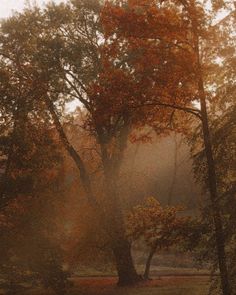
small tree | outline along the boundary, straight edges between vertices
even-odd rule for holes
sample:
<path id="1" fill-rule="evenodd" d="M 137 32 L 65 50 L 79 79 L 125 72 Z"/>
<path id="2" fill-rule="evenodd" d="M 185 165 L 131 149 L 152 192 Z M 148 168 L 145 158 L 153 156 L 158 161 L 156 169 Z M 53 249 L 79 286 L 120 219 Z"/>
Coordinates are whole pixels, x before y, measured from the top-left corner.
<path id="1" fill-rule="evenodd" d="M 142 205 L 137 206 L 128 214 L 127 221 L 127 230 L 128 234 L 133 241 L 137 240 L 141 238 L 150 249 L 150 251 L 146 263 L 144 274 L 144 279 L 148 279 L 149 277 L 151 263 L 152 259 L 156 252 L 158 248 L 163 249 L 168 248 L 179 243 L 183 238 L 183 229 L 187 227 L 191 220 L 190 217 L 178 216 L 184 209 L 181 207 L 172 207 L 168 206 L 164 208 L 161 205 L 156 199 L 151 197 L 146 200 Z"/>

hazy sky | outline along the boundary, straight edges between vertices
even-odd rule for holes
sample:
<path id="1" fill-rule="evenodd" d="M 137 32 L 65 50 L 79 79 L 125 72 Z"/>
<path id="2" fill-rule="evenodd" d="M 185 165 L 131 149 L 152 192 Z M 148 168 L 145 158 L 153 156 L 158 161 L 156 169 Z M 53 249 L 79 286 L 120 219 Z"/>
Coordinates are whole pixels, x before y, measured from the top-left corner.
<path id="1" fill-rule="evenodd" d="M 13 10 L 20 11 L 23 9 L 24 5 L 26 2 L 35 3 L 42 5 L 45 3 L 52 1 L 50 0 L 0 0 L 0 18 L 2 18 L 7 17 L 11 15 Z M 225 16 L 225 14 L 224 12 L 219 14 L 219 19 Z M 63 0 L 54 0 L 54 2 L 58 3 L 63 2 Z"/>
<path id="2" fill-rule="evenodd" d="M 13 10 L 19 11 L 23 9 L 25 3 L 28 2 L 25 0 L 0 0 L 0 18 L 2 18 L 10 16 Z M 50 0 L 30 0 L 32 1 L 28 1 L 29 2 L 33 3 L 36 2 L 36 3 L 41 5 L 44 3 L 50 2 Z M 62 0 L 54 0 L 54 2 L 58 2 L 56 3 L 62 2 Z"/>

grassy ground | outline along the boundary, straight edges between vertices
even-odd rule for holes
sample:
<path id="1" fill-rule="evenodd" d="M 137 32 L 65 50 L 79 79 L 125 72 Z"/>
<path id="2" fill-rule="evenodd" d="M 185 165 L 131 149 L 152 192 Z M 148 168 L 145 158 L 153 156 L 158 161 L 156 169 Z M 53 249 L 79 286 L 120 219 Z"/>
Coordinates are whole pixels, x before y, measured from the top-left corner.
<path id="1" fill-rule="evenodd" d="M 174 276 L 172 275 L 181 276 L 200 276 L 204 275 L 209 276 L 210 274 L 209 270 L 205 269 L 199 269 L 191 267 L 179 267 L 159 266 L 153 265 L 151 266 L 150 275 L 151 277 L 166 276 Z M 78 276 L 82 276 L 87 277 L 89 276 L 94 277 L 92 276 L 103 277 L 116 276 L 116 271 L 113 269 L 103 269 L 85 268 L 81 268 L 77 273 Z M 136 268 L 139 274 L 141 274 L 144 272 L 145 266 L 143 265 L 137 265 Z"/>
<path id="2" fill-rule="evenodd" d="M 183 277 L 171 277 L 164 277 L 140 284 L 134 287 L 123 287 L 121 288 L 116 286 L 116 278 L 73 278 L 74 286 L 68 291 L 68 295 L 208 295 L 208 277 Z M 33 295 L 51 295 L 54 293 L 40 290 L 35 290 L 30 292 L 26 294 Z"/>

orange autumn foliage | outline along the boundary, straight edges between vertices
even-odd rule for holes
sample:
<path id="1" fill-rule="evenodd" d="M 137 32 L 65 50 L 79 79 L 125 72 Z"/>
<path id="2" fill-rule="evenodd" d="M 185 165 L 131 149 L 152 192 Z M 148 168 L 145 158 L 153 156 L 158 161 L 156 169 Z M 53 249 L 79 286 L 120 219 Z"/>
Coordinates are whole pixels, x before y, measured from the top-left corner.
<path id="1" fill-rule="evenodd" d="M 183 234 L 182 229 L 187 228 L 187 227 L 191 220 L 191 218 L 180 214 L 184 209 L 180 206 L 172 206 L 162 207 L 161 204 L 154 198 L 152 197 L 147 199 L 144 203 L 133 208 L 133 209 L 127 216 L 127 232 L 133 241 L 143 239 L 145 243 L 149 246 L 153 246 L 154 244 L 159 248 L 166 248 L 176 244 L 183 239 Z"/>
<path id="2" fill-rule="evenodd" d="M 117 134 L 124 118 L 128 118 L 129 123 L 133 128 L 142 128 L 146 125 L 152 126 L 158 134 L 170 127 L 169 123 L 173 116 L 173 106 L 183 107 L 190 106 L 195 99 L 193 67 L 195 62 L 195 56 L 192 51 L 190 34 L 188 21 L 184 17 L 184 13 L 174 5 L 160 7 L 153 1 L 136 1 L 106 2 L 101 13 L 101 21 L 103 29 L 104 41 L 99 48 L 101 65 L 97 79 L 90 83 L 88 93 L 91 107 L 88 125 L 92 128 L 107 130 L 110 136 Z"/>

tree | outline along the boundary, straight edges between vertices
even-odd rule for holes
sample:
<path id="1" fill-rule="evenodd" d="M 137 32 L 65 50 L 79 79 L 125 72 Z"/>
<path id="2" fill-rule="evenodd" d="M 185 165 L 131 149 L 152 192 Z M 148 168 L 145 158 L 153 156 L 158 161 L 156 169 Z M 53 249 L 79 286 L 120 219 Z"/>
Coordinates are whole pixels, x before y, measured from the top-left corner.
<path id="1" fill-rule="evenodd" d="M 1 120 L 4 124 L 0 134 L 1 172 L 1 219 L 0 223 L 1 241 L 1 265 L 0 274 L 4 289 L 8 289 L 9 294 L 13 294 L 22 287 L 24 281 L 28 284 L 39 283 L 51 288 L 58 294 L 64 294 L 68 275 L 62 268 L 63 251 L 58 244 L 55 232 L 56 224 L 54 207 L 59 205 L 55 200 L 58 196 L 62 197 L 59 184 L 62 176 L 60 168 L 62 160 L 62 155 L 59 142 L 52 125 L 49 121 L 49 116 L 43 109 L 40 101 L 33 103 L 36 94 L 38 95 L 35 84 L 37 80 L 31 80 L 27 75 L 32 74 L 32 68 L 28 68 L 28 72 L 23 71 L 25 75 L 20 75 L 17 59 L 20 55 L 12 56 L 10 50 L 3 49 L 9 54 L 5 61 L 2 57 L 0 74 L 1 84 L 0 88 L 1 102 Z M 14 47 L 14 39 L 12 43 L 7 44 Z M 52 236 L 54 232 L 54 241 Z"/>
<path id="2" fill-rule="evenodd" d="M 218 203 L 221 209 L 222 220 L 224 232 L 225 250 L 227 258 L 228 274 L 228 279 L 230 283 L 232 295 L 234 291 L 234 280 L 231 272 L 235 264 L 232 253 L 228 249 L 232 247 L 230 245 L 233 240 L 233 236 L 231 236 L 229 217 L 233 219 L 233 213 L 229 208 L 233 205 L 234 188 L 234 176 L 235 172 L 234 165 L 234 132 L 233 130 L 235 125 L 233 112 L 235 107 L 234 99 L 235 91 L 234 81 L 235 77 L 234 65 L 235 61 L 235 39 L 232 26 L 235 22 L 234 17 L 236 12 L 232 10 L 225 18 L 217 22 L 213 27 L 217 35 L 217 43 L 212 39 L 212 48 L 205 50 L 209 55 L 209 50 L 213 61 L 205 79 L 205 87 L 208 98 L 209 127 L 211 132 L 212 148 L 212 152 L 215 162 L 216 177 L 218 194 Z M 199 180 L 207 183 L 208 180 L 204 150 L 194 148 L 196 172 Z M 216 255 L 211 254 L 216 252 L 212 243 L 213 236 L 209 234 L 211 238 L 207 237 L 210 241 L 206 253 L 211 253 L 209 257 L 214 266 L 214 272 L 216 269 Z M 209 216 L 210 208 L 210 204 L 206 203 L 204 207 L 204 217 L 210 224 Z M 199 141 L 196 136 L 197 142 Z"/>
<path id="3" fill-rule="evenodd" d="M 218 203 L 216 176 L 208 118 L 207 104 L 208 98 L 204 84 L 205 74 L 201 58 L 201 49 L 207 34 L 206 29 L 212 29 L 206 21 L 208 17 L 204 10 L 204 7 L 194 1 L 163 1 L 165 3 L 152 1 L 145 3 L 142 1 L 128 1 L 128 5 L 113 6 L 109 4 L 104 16 L 107 26 L 107 33 L 111 40 L 115 39 L 113 33 L 116 27 L 115 33 L 124 41 L 119 43 L 123 45 L 121 50 L 127 53 L 127 48 L 131 50 L 137 65 L 133 73 L 139 73 L 142 78 L 148 80 L 151 86 L 144 84 L 146 93 L 148 93 L 148 99 L 142 102 L 142 106 L 155 105 L 184 111 L 193 114 L 201 120 L 203 135 L 203 139 L 208 170 L 208 178 L 207 178 L 211 201 L 212 213 L 214 223 L 219 266 L 221 277 L 222 294 L 230 294 L 229 280 L 225 252 L 224 236 L 221 212 L 221 209 Z M 174 80 L 174 86 L 179 85 L 179 91 L 174 90 L 169 97 L 164 93 L 158 93 L 153 85 L 161 81 L 162 76 L 156 75 L 156 56 L 150 52 L 145 56 L 145 51 L 140 51 L 140 44 L 145 44 L 148 49 L 152 48 L 151 40 L 155 40 L 152 42 L 160 42 L 164 40 L 165 48 L 168 46 L 182 57 L 181 64 L 177 71 L 172 70 L 172 79 L 168 86 L 171 87 Z M 166 34 L 161 38 L 156 34 L 155 27 L 157 30 L 158 19 L 163 20 L 164 13 L 171 17 L 170 28 L 175 22 L 175 28 L 172 32 L 175 36 L 174 42 L 171 43 L 167 36 L 174 36 Z M 178 56 L 174 55 L 174 59 L 170 56 L 163 61 L 166 69 L 169 61 L 173 64 L 178 65 Z M 191 107 L 191 102 L 200 101 L 201 110 Z M 175 15 L 167 14 L 167 9 L 175 5 Z M 119 49 L 116 41 L 114 40 L 112 50 Z M 142 52 L 143 59 L 139 56 L 136 61 L 135 56 Z M 161 16 L 158 14 L 157 7 L 160 7 Z M 135 61 L 132 60 L 129 65 L 131 68 Z M 177 97 L 181 92 L 183 89 L 184 95 Z M 218 3 L 217 8 L 222 7 L 222 3 Z M 135 20 L 130 26 L 130 19 Z M 178 80 L 181 69 L 181 80 Z M 146 91 L 148 86 L 152 90 Z M 163 91 L 163 85 L 159 89 Z M 191 89 L 187 87 L 191 85 Z"/>
<path id="4" fill-rule="evenodd" d="M 221 286 L 223 294 L 231 294 L 232 290 L 230 286 L 230 282 L 229 277 L 226 257 L 225 242 L 225 236 L 223 227 L 222 214 L 222 209 L 220 208 L 219 197 L 219 189 L 217 186 L 216 165 L 215 164 L 213 152 L 212 141 L 210 131 L 207 107 L 207 94 L 206 89 L 204 85 L 204 77 L 202 67 L 202 62 L 200 54 L 200 35 L 201 37 L 200 28 L 200 24 L 197 18 L 197 5 L 194 3 L 190 3 L 191 9 L 189 5 L 190 18 L 192 23 L 192 28 L 194 44 L 194 50 L 197 58 L 196 67 L 196 74 L 198 86 L 198 91 L 199 99 L 201 107 L 202 127 L 203 136 L 206 160 L 207 160 L 207 166 L 208 172 L 207 176 L 208 188 L 210 193 L 212 214 L 214 222 L 216 243 L 220 273 L 221 277 Z"/>
<path id="5" fill-rule="evenodd" d="M 186 229 L 191 222 L 191 218 L 184 216 L 179 216 L 179 213 L 184 209 L 180 207 L 173 207 L 168 206 L 163 208 L 157 200 L 153 198 L 148 198 L 143 204 L 135 207 L 133 209 L 127 216 L 127 232 L 133 241 L 137 240 L 141 238 L 143 239 L 145 243 L 150 249 L 149 255 L 148 256 L 144 273 L 144 279 L 149 279 L 150 268 L 152 259 L 158 249 L 165 249 L 177 244 L 184 239 L 183 229 Z"/>
<path id="6" fill-rule="evenodd" d="M 130 246 L 125 236 L 120 205 L 113 204 L 117 201 L 116 188 L 113 184 L 119 168 L 114 168 L 112 163 L 114 159 L 109 159 L 106 135 L 107 130 L 96 123 L 97 139 L 102 149 L 102 163 L 104 167 L 105 190 L 106 199 L 101 209 L 93 193 L 89 174 L 81 157 L 70 144 L 61 124 L 53 102 L 61 99 L 61 94 L 71 98 L 77 97 L 91 113 L 92 103 L 88 104 L 84 98 L 84 83 L 96 77 L 97 70 L 92 63 L 98 58 L 97 43 L 99 28 L 96 18 L 99 12 L 99 4 L 77 1 L 70 4 L 57 6 L 51 5 L 43 14 L 36 8 L 32 11 L 26 10 L 24 14 L 13 17 L 4 23 L 2 27 L 1 46 L 2 59 L 9 64 L 10 71 L 16 76 L 16 87 L 22 87 L 22 82 L 17 79 L 20 75 L 27 86 L 37 85 L 37 90 L 30 97 L 28 91 L 26 99 L 31 101 L 37 110 L 37 103 L 46 104 L 51 114 L 57 130 L 66 149 L 72 157 L 80 171 L 81 180 L 89 201 L 96 209 L 98 218 L 102 220 L 111 237 L 110 241 L 115 257 L 121 284 L 133 282 L 139 279 L 134 268 L 130 252 Z M 44 31 L 45 35 L 39 32 L 38 23 L 45 23 L 45 19 L 49 29 Z M 54 17 L 58 12 L 64 14 L 63 21 L 58 24 Z M 13 95 L 13 88 L 7 93 L 4 88 L 4 95 L 10 102 Z M 14 36 L 8 33 L 18 25 L 18 32 Z M 84 62 L 89 58 L 91 67 L 84 66 Z M 70 40 L 65 36 L 72 27 Z M 34 26 L 29 25 L 33 19 L 38 21 Z M 14 45 L 20 46 L 20 50 L 16 52 Z M 77 55 L 81 52 L 81 58 L 78 63 Z M 120 138 L 126 137 L 124 129 Z M 27 105 L 20 101 L 22 109 Z M 123 152 L 123 142 L 119 148 Z M 117 165 L 120 159 L 115 156 Z M 41 52 L 35 55 L 39 47 Z M 26 27 L 29 33 L 25 35 Z M 81 76 L 81 66 L 84 70 Z M 78 45 L 77 38 L 81 39 Z M 107 210 L 106 216 L 102 213 Z M 51 40 L 52 35 L 56 37 Z M 31 41 L 29 46 L 29 37 Z"/>
<path id="7" fill-rule="evenodd" d="M 100 16 L 101 8 L 98 2 L 73 1 L 65 5 L 49 5 L 42 14 L 36 7 L 33 11 L 26 10 L 24 14 L 16 16 L 2 25 L 2 45 L 1 52 L 4 60 L 8 62 L 14 74 L 22 77 L 27 86 L 37 86 L 37 92 L 29 99 L 34 107 L 38 108 L 35 102 L 39 102 L 47 107 L 60 137 L 66 149 L 75 162 L 80 172 L 81 181 L 90 204 L 95 207 L 98 218 L 103 224 L 110 237 L 110 246 L 113 250 L 116 261 L 120 284 L 129 284 L 139 280 L 134 267 L 130 251 L 130 245 L 125 235 L 125 228 L 123 219 L 122 206 L 119 194 L 118 181 L 123 158 L 129 136 L 132 130 L 154 120 L 159 127 L 165 126 L 172 112 L 171 108 L 165 112 L 158 112 L 159 117 L 148 108 L 140 108 L 140 96 L 142 106 L 148 95 L 167 95 L 166 100 L 158 105 L 161 109 L 164 105 L 168 107 L 172 94 L 176 89 L 178 98 L 191 87 L 180 78 L 186 76 L 186 69 L 180 66 L 183 57 L 170 46 L 175 40 L 176 35 L 173 34 L 173 25 L 159 35 L 156 29 L 155 34 L 161 38 L 168 36 L 164 41 L 156 44 L 156 40 L 141 44 L 147 56 L 150 56 L 150 64 L 154 63 L 158 68 L 153 78 L 162 77 L 155 87 L 151 87 L 153 79 L 144 74 L 144 60 L 140 59 L 140 53 L 134 56 L 134 60 L 129 48 L 125 48 L 121 39 L 117 38 L 111 43 L 107 33 L 105 11 L 109 11 L 109 5 L 104 9 L 101 23 Z M 100 162 L 103 168 L 104 196 L 101 205 L 97 200 L 88 170 L 82 157 L 70 143 L 64 130 L 56 106 L 76 98 L 84 107 L 87 118 L 84 126 L 90 133 L 94 134 L 100 151 Z M 166 20 L 175 20 L 175 25 L 182 28 L 182 34 L 186 33 L 180 18 L 175 17 L 176 13 L 174 7 L 169 15 L 164 9 Z M 162 17 L 152 4 L 149 11 L 161 18 L 153 26 L 157 24 L 164 27 Z M 17 24 L 18 28 L 17 34 L 12 35 L 11 33 Z M 20 44 L 20 51 L 14 51 L 15 46 Z M 131 67 L 127 66 L 127 56 L 129 61 L 131 56 Z M 58 15 L 64 16 L 58 22 Z M 37 20 L 32 27 L 32 19 Z M 17 81 L 16 85 L 21 85 L 22 81 Z M 176 73 L 176 79 L 172 79 L 174 73 Z M 134 49 L 140 44 L 133 44 Z M 145 35 L 149 37 L 147 29 Z M 25 35 L 26 29 L 30 32 Z M 188 112 L 193 112 L 190 107 Z M 166 58 L 170 61 L 166 64 Z M 21 100 L 21 106 L 25 105 Z M 184 85 L 181 90 L 180 84 Z M 39 28 L 40 23 L 44 25 Z M 159 54 L 161 58 L 159 63 Z"/>
<path id="8" fill-rule="evenodd" d="M 63 195 L 60 191 L 62 188 L 60 183 L 62 177 L 59 164 L 61 160 L 58 143 L 52 135 L 52 130 L 40 130 L 39 126 L 35 126 L 30 125 L 28 120 L 27 125 L 27 141 L 25 136 L 19 141 L 14 141 L 14 151 L 10 168 L 4 192 L 6 202 L 1 211 L 0 233 L 1 231 L 1 264 L 0 275 L 3 282 L 4 289 L 9 289 L 9 293 L 18 290 L 24 282 L 32 284 L 40 283 L 47 288 L 51 288 L 58 294 L 64 294 L 67 282 L 68 274 L 62 269 L 63 257 L 63 252 L 58 240 L 58 223 L 56 216 L 61 209 L 63 200 Z"/>

